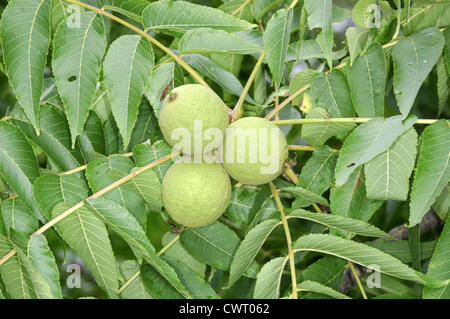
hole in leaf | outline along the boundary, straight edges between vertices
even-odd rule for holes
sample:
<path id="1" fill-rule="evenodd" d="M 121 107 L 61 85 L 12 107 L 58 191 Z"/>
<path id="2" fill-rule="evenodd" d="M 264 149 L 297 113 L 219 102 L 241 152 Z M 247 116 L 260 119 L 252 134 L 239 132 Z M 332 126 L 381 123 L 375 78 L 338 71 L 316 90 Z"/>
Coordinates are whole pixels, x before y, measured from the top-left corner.
<path id="1" fill-rule="evenodd" d="M 78 78 L 76 76 L 72 76 L 68 78 L 68 82 L 72 82 L 76 80 Z"/>

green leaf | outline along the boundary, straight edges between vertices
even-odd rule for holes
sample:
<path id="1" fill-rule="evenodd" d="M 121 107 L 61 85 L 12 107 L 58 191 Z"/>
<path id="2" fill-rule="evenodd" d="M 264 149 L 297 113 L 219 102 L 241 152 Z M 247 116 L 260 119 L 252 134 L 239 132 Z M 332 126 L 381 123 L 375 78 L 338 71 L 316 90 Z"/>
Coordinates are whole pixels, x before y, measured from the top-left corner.
<path id="1" fill-rule="evenodd" d="M 16 231 L 25 233 L 29 235 L 35 232 L 38 228 L 39 224 L 37 219 L 34 215 L 24 204 L 19 197 L 15 197 L 7 200 L 1 201 L 0 204 L 1 212 L 2 212 L 6 229 L 11 228 Z M 0 216 L 1 219 L 1 213 Z"/>
<path id="2" fill-rule="evenodd" d="M 299 181 L 296 186 L 299 186 L 314 192 L 318 194 L 322 194 L 330 188 L 332 181 L 338 154 L 333 152 L 329 146 L 319 146 L 312 154 L 310 158 L 303 167 L 299 177 Z M 297 197 L 293 203 L 292 208 L 306 207 L 312 204 L 302 197 Z M 304 138 L 303 133 L 302 136 Z"/>
<path id="3" fill-rule="evenodd" d="M 280 295 L 280 284 L 282 275 L 287 259 L 286 257 L 278 257 L 272 259 L 264 265 L 259 273 L 258 273 L 255 287 L 253 297 L 255 299 L 278 299 Z"/>
<path id="4" fill-rule="evenodd" d="M 2 18 L 0 32 L 0 38 L 2 39 L 3 59 L 10 84 L 13 88 L 19 102 L 35 130 L 39 135 L 39 113 L 40 101 L 43 85 L 44 72 L 47 61 L 47 54 L 51 38 L 50 29 L 50 0 L 16 0 L 11 1 L 3 13 Z"/>
<path id="5" fill-rule="evenodd" d="M 410 18 L 407 23 L 403 24 L 402 28 L 405 36 L 408 36 L 415 32 L 417 32 L 425 28 L 434 26 L 439 27 L 439 22 L 440 18 L 444 15 L 445 11 L 450 7 L 441 3 L 441 5 L 429 6 L 426 7 L 417 14 Z"/>
<path id="6" fill-rule="evenodd" d="M 182 284 L 183 284 L 190 293 L 191 297 L 197 299 L 220 299 L 219 295 L 215 291 L 206 281 L 195 272 L 187 266 L 182 261 L 172 257 L 164 257 L 164 259 L 170 266 L 174 268 L 178 275 Z"/>
<path id="7" fill-rule="evenodd" d="M 247 0 L 233 0 L 222 3 L 218 8 L 228 14 L 232 14 L 234 12 L 239 8 L 246 3 L 244 7 L 237 12 L 234 16 L 237 18 L 242 19 L 249 22 L 253 22 L 253 17 L 252 10 L 253 6 L 248 2 L 245 1 Z"/>
<path id="8" fill-rule="evenodd" d="M 368 223 L 360 220 L 342 216 L 330 214 L 323 214 L 310 212 L 302 209 L 298 209 L 290 213 L 287 218 L 298 218 L 313 221 L 324 225 L 333 228 L 343 231 L 365 236 L 382 238 L 391 237 L 387 233 Z"/>
<path id="9" fill-rule="evenodd" d="M 260 21 L 266 14 L 268 12 L 273 8 L 277 6 L 281 1 L 282 0 L 274 0 L 276 1 L 270 0 L 255 0 L 252 8 L 253 14 L 255 18 L 255 21 Z"/>
<path id="10" fill-rule="evenodd" d="M 301 89 L 310 83 L 312 78 L 318 73 L 316 70 L 310 69 L 304 69 L 294 75 L 289 84 L 289 91 L 291 95 L 295 92 Z M 292 104 L 297 106 L 300 102 L 303 95 L 302 93 L 301 95 L 292 100 Z"/>
<path id="11" fill-rule="evenodd" d="M 221 10 L 183 1 L 177 1 L 161 0 L 150 4 L 142 11 L 142 24 L 146 29 L 157 30 L 179 37 L 180 37 L 187 31 L 194 28 L 207 27 L 222 30 L 229 32 L 237 32 L 246 30 L 252 28 L 252 24 L 244 20 L 241 20 L 225 13 Z"/>
<path id="12" fill-rule="evenodd" d="M 305 0 L 304 5 L 308 14 L 308 25 L 310 29 L 319 28 L 325 29 L 327 25 L 331 25 L 332 9 L 332 2 L 325 0 Z"/>
<path id="13" fill-rule="evenodd" d="M 172 153 L 172 148 L 165 140 L 161 140 L 156 142 L 151 146 L 146 145 L 142 144 L 136 145 L 133 149 L 133 156 L 136 162 L 136 167 L 142 167 L 155 161 L 163 157 Z M 172 163 L 173 162 L 169 161 L 159 165 L 152 170 L 156 172 L 161 183 L 165 174 L 165 173 Z"/>
<path id="14" fill-rule="evenodd" d="M 274 219 L 269 219 L 257 225 L 248 231 L 245 237 L 242 241 L 237 250 L 230 267 L 230 273 L 229 286 L 232 286 L 245 272 L 250 266 L 263 244 L 274 228 L 281 224 L 280 220 Z"/>
<path id="15" fill-rule="evenodd" d="M 120 295 L 121 299 L 153 299 L 152 295 L 147 291 L 140 275 L 138 277 L 131 281 L 126 288 L 121 291 Z M 122 262 L 119 268 L 121 274 L 125 281 L 129 280 L 135 274 L 140 271 L 140 265 L 134 260 L 127 260 Z"/>
<path id="16" fill-rule="evenodd" d="M 240 240 L 235 232 L 220 222 L 217 221 L 212 224 L 204 227 L 186 230 L 181 235 L 180 240 L 182 245 L 193 257 L 206 264 L 225 270 L 229 270 L 234 257 L 234 255 L 240 243 Z"/>
<path id="17" fill-rule="evenodd" d="M 285 187 L 279 188 L 279 192 L 282 193 L 287 193 L 302 197 L 303 198 L 309 201 L 313 202 L 318 203 L 325 206 L 329 206 L 327 199 L 314 192 L 299 186 L 294 186 L 296 187 Z"/>
<path id="18" fill-rule="evenodd" d="M 80 13 L 80 27 L 75 28 L 63 22 L 55 34 L 53 53 L 52 66 L 59 94 L 65 106 L 65 110 L 71 131 L 72 141 L 72 147 L 74 147 L 77 136 L 81 135 L 85 123 L 94 98 L 101 69 L 101 60 L 104 54 L 106 47 L 106 37 L 105 28 L 102 16 L 99 14 L 91 11 L 89 12 Z"/>
<path id="19" fill-rule="evenodd" d="M 132 130 L 136 122 L 140 101 L 149 80 L 154 64 L 154 57 L 151 43 L 146 38 L 136 35 L 126 35 L 119 38 L 112 43 L 105 57 L 104 64 L 104 79 L 111 103 L 112 111 L 121 135 L 123 139 L 123 145 L 125 149 L 130 140 Z"/>
<path id="20" fill-rule="evenodd" d="M 352 67 L 348 68 L 348 79 L 351 92 L 352 98 L 356 111 L 360 117 L 383 117 L 384 115 L 385 83 L 386 79 L 385 55 L 380 43 L 374 43 L 369 47 L 364 55 L 359 55 L 355 60 Z"/>
<path id="21" fill-rule="evenodd" d="M 258 195 L 256 192 L 250 192 L 243 188 L 233 187 L 230 201 L 228 206 L 224 214 L 226 216 L 232 220 L 243 224 L 248 225 L 248 224 L 253 216 L 252 211 L 255 200 Z"/>
<path id="22" fill-rule="evenodd" d="M 62 299 L 62 294 L 61 290 L 59 273 L 55 258 L 48 245 L 47 241 L 43 235 L 39 234 L 34 235 L 30 238 L 28 234 L 19 232 L 11 231 L 11 240 L 18 253 L 20 259 L 26 268 L 33 282 L 35 289 L 38 294 L 38 298 L 55 298 Z"/>
<path id="23" fill-rule="evenodd" d="M 333 31 L 331 21 L 330 22 L 322 31 L 317 37 L 316 39 L 326 59 L 329 69 L 332 70 L 333 68 L 333 63 L 332 61 L 333 57 L 333 53 L 332 49 L 334 44 L 333 39 Z M 323 0 L 328 3 L 330 2 L 327 0 Z"/>
<path id="24" fill-rule="evenodd" d="M 450 72 L 447 67 L 445 61 L 444 55 L 441 55 L 438 60 L 436 65 L 437 73 L 437 93 L 439 102 L 438 105 L 437 117 L 439 117 L 444 109 L 450 92 Z"/>
<path id="25" fill-rule="evenodd" d="M 175 77 L 176 65 L 172 62 L 167 63 L 163 64 L 155 69 L 153 71 L 148 82 L 149 84 L 146 90 L 146 95 L 154 111 L 157 118 L 159 118 L 161 107 L 163 103 L 164 99 L 163 92 L 170 83 L 170 89 L 173 88 L 174 84 L 170 82 L 173 81 Z"/>
<path id="26" fill-rule="evenodd" d="M 332 2 L 327 0 L 305 0 L 304 5 L 308 14 L 308 25 L 310 29 L 321 28 L 322 32 L 317 36 L 317 42 L 321 48 L 321 49 L 324 54 L 328 64 L 329 68 L 332 69 L 332 49 L 334 44 L 333 41 L 332 16 Z"/>
<path id="27" fill-rule="evenodd" d="M 433 278 L 440 280 L 447 280 L 447 284 L 443 287 L 434 289 L 429 287 L 423 287 L 423 299 L 450 299 L 450 289 L 449 278 L 448 274 L 450 269 L 450 259 L 448 247 L 450 246 L 450 223 L 448 217 L 444 227 L 442 231 L 429 265 L 427 275 Z"/>
<path id="28" fill-rule="evenodd" d="M 140 195 L 146 202 L 148 204 L 151 211 L 159 212 L 163 206 L 162 202 L 161 193 L 161 183 L 156 173 L 151 169 L 136 176 L 122 185 L 128 188 L 135 193 Z M 128 175 L 128 174 L 123 172 L 119 170 L 112 170 L 110 176 L 111 177 L 118 180 Z M 131 170 L 130 173 L 135 172 L 138 168 L 136 167 Z"/>
<path id="29" fill-rule="evenodd" d="M 444 188 L 441 193 L 437 198 L 433 205 L 431 206 L 433 207 L 435 211 L 442 220 L 446 220 L 449 212 L 450 210 L 450 183 L 447 183 L 447 184 Z"/>
<path id="30" fill-rule="evenodd" d="M 444 53 L 445 58 L 448 71 L 450 74 L 450 28 L 447 28 L 442 32 L 444 36 L 445 40 Z"/>
<path id="31" fill-rule="evenodd" d="M 8 184 L 21 199 L 26 206 L 42 221 L 45 222 L 45 218 L 40 213 L 32 196 L 32 184 L 40 175 L 38 164 L 32 148 L 23 132 L 15 126 L 3 121 L 0 124 L 0 136 L 3 136 L 0 140 L 0 172 Z"/>
<path id="32" fill-rule="evenodd" d="M 365 179 L 361 168 L 354 171 L 349 177 L 345 184 L 339 187 L 335 186 L 331 188 L 330 197 L 330 208 L 333 214 L 352 218 L 364 221 L 368 221 L 375 212 L 381 205 L 383 201 L 367 199 L 366 192 Z"/>
<path id="33" fill-rule="evenodd" d="M 183 299 L 183 295 L 182 295 L 162 277 L 160 273 L 155 270 L 151 265 L 147 264 L 142 264 L 141 267 L 140 277 L 146 288 L 155 299 Z"/>
<path id="34" fill-rule="evenodd" d="M 336 299 L 351 299 L 351 298 L 335 290 L 320 283 L 308 280 L 302 282 L 296 286 L 298 292 L 299 291 L 308 291 L 323 294 Z"/>
<path id="35" fill-rule="evenodd" d="M 375 0 L 359 0 L 353 8 L 352 13 L 353 21 L 358 27 L 365 28 L 382 27 L 377 25 L 377 10 L 379 10 L 378 6 L 380 1 L 376 2 Z M 375 24 L 374 20 L 375 18 Z"/>
<path id="36" fill-rule="evenodd" d="M 148 256 L 150 251 L 155 251 L 154 248 L 147 237 L 143 229 L 129 211 L 124 207 L 110 200 L 101 197 L 97 198 L 90 198 L 86 200 L 92 213 L 98 218 L 106 224 L 119 235 L 138 253 L 143 256 Z"/>
<path id="37" fill-rule="evenodd" d="M 326 256 L 321 258 L 310 265 L 301 273 L 301 282 L 312 281 L 334 290 L 339 290 L 347 264 L 346 260 L 332 256 Z M 307 293 L 301 291 L 298 299 L 314 299 L 327 298 L 323 290 L 312 289 L 316 287 L 304 287 L 305 291 L 311 291 Z M 310 290 L 305 289 L 310 288 Z"/>
<path id="38" fill-rule="evenodd" d="M 69 9 L 68 11 L 69 4 L 63 0 L 51 0 L 51 8 L 50 13 L 51 25 L 51 29 L 53 36 L 56 31 L 60 23 L 70 15 L 73 11 L 74 10 Z"/>
<path id="39" fill-rule="evenodd" d="M 179 43 L 178 46 L 180 54 L 199 53 L 203 54 L 208 53 L 215 53 L 226 52 L 236 54 L 249 54 L 261 52 L 263 49 L 259 46 L 250 42 L 246 41 L 237 35 L 220 30 L 216 30 L 209 28 L 197 28 L 188 31 L 184 34 Z"/>
<path id="40" fill-rule="evenodd" d="M 71 140 L 69 127 L 66 118 L 54 107 L 47 104 L 42 104 L 40 110 L 39 127 L 40 125 L 40 136 L 36 135 L 31 124 L 24 113 L 23 109 L 19 108 L 11 114 L 11 122 L 21 129 L 27 136 L 31 140 L 39 146 L 43 150 L 60 171 L 68 171 L 84 164 L 84 160 L 81 153 L 78 148 L 74 149 L 71 148 Z"/>
<path id="41" fill-rule="evenodd" d="M 412 260 L 412 258 L 408 241 L 404 240 L 402 241 L 376 240 L 378 241 L 369 242 L 365 243 L 370 246 L 378 249 L 384 252 L 389 254 L 398 259 L 404 263 L 410 263 Z M 429 258 L 432 256 L 436 245 L 436 241 L 432 241 L 428 242 L 420 242 L 420 256 L 421 260 Z"/>
<path id="42" fill-rule="evenodd" d="M 354 27 L 348 27 L 346 30 L 345 34 L 350 56 L 350 67 L 352 67 L 353 63 L 358 56 L 362 51 L 366 43 L 368 35 L 368 31 L 366 30 Z"/>
<path id="43" fill-rule="evenodd" d="M 393 83 L 394 91 L 400 111 L 404 118 L 408 115 L 420 88 L 425 79 L 433 68 L 437 61 L 442 51 L 444 44 L 444 38 L 441 32 L 436 27 L 431 27 L 423 30 L 399 41 L 394 47 L 392 54 L 394 69 L 394 79 Z"/>
<path id="44" fill-rule="evenodd" d="M 177 259 L 184 263 L 185 265 L 202 277 L 205 277 L 205 273 L 207 266 L 190 255 L 182 246 L 179 240 L 177 240 L 171 244 L 169 248 L 164 252 L 164 256 L 168 257 L 172 257 Z M 171 231 L 167 231 L 163 236 L 161 240 L 161 245 L 166 246 L 170 241 L 174 240 L 177 235 Z"/>
<path id="45" fill-rule="evenodd" d="M 107 231 L 105 226 L 88 208 L 82 207 L 64 218 L 54 226 L 58 232 L 73 250 L 74 249 L 86 265 L 97 283 L 108 295 L 112 299 L 118 298 L 118 271 L 116 262 Z M 72 204 L 60 203 L 55 206 L 52 212 L 52 218 L 55 218 L 68 209 L 72 207 Z"/>
<path id="46" fill-rule="evenodd" d="M 293 15 L 293 10 L 281 9 L 275 12 L 267 24 L 265 31 L 263 35 L 264 47 L 266 51 L 266 59 L 273 77 L 273 81 L 278 89 L 284 74 L 285 62 L 290 36 L 290 28 Z"/>
<path id="47" fill-rule="evenodd" d="M 413 116 L 408 117 L 404 122 L 402 120 L 403 116 L 395 116 L 388 118 L 374 118 L 360 125 L 352 131 L 345 141 L 336 164 L 336 186 L 340 186 L 344 184 L 353 171 L 359 166 L 368 162 L 381 153 L 387 150 L 396 139 L 414 124 L 417 118 Z"/>
<path id="48" fill-rule="evenodd" d="M 414 176 L 414 180 L 411 192 L 409 226 L 410 227 L 418 224 L 447 184 L 450 178 L 450 127 L 447 120 L 442 119 L 427 127 L 422 134 L 422 138 L 419 157 L 417 164 L 417 169 Z"/>
<path id="49" fill-rule="evenodd" d="M 85 172 L 89 185 L 94 193 L 95 193 L 115 182 L 115 180 L 110 176 L 111 170 L 117 170 L 128 174 L 134 166 L 131 160 L 123 156 L 117 155 L 112 155 L 107 158 L 100 158 L 89 163 Z M 147 215 L 145 208 L 145 203 L 142 197 L 129 188 L 122 185 L 111 190 L 102 196 L 103 198 L 111 200 L 126 208 L 138 221 L 145 230 Z"/>
<path id="50" fill-rule="evenodd" d="M 88 191 L 82 181 L 72 175 L 60 175 L 48 174 L 40 177 L 36 180 L 33 186 L 33 195 L 37 204 L 46 218 L 50 220 L 51 218 L 51 213 L 56 205 L 61 202 L 64 202 L 72 204 L 76 204 L 84 200 L 88 195 Z"/>
<path id="51" fill-rule="evenodd" d="M 105 9 L 110 9 L 117 12 L 122 14 L 136 21 L 140 22 L 141 15 L 143 10 L 148 6 L 149 2 L 146 0 L 99 0 L 100 5 Z"/>
<path id="52" fill-rule="evenodd" d="M 351 98 L 350 89 L 346 78 L 342 71 L 338 70 L 333 70 L 333 72 L 326 74 L 319 72 L 311 81 L 311 96 L 313 103 L 316 107 L 320 107 L 326 110 L 332 118 L 339 117 L 353 117 L 355 113 L 353 104 Z"/>
<path id="53" fill-rule="evenodd" d="M 23 263 L 17 254 L 15 254 L 4 263 L 0 268 L 0 273 L 2 281 L 11 299 L 36 299 L 37 295 L 32 281 Z M 1 234 L 0 235 L 0 257 L 3 257 L 11 251 L 14 247 L 9 238 Z"/>
<path id="54" fill-rule="evenodd" d="M 95 111 L 91 110 L 85 124 L 82 132 L 78 139 L 79 143 L 84 155 L 88 163 L 91 159 L 90 155 L 93 153 L 106 154 L 105 136 L 104 131 L 103 124 L 99 116 Z"/>
<path id="55" fill-rule="evenodd" d="M 210 59 L 199 54 L 190 54 L 183 56 L 183 60 L 196 69 L 201 73 L 209 78 L 224 88 L 228 92 L 233 94 L 236 96 L 240 96 L 243 90 L 243 87 L 239 80 L 231 73 L 227 71 L 220 67 L 211 60 Z M 247 94 L 245 101 L 252 103 L 254 103 L 253 99 L 252 99 Z"/>
<path id="56" fill-rule="evenodd" d="M 134 251 L 143 256 L 162 277 L 165 280 L 178 292 L 187 297 L 189 294 L 180 282 L 174 271 L 156 254 L 155 250 L 138 221 L 134 218 L 132 214 L 123 207 L 110 200 L 102 198 L 89 198 L 87 202 L 95 215 L 126 241 Z"/>
<path id="57" fill-rule="evenodd" d="M 368 267 L 372 264 L 378 264 L 380 272 L 384 273 L 388 275 L 406 280 L 428 285 L 435 285 L 440 286 L 444 283 L 432 279 L 420 273 L 415 271 L 392 256 L 370 246 L 335 236 L 324 234 L 311 234 L 300 237 L 293 245 L 294 251 L 314 251 L 332 255 L 349 260 L 352 262 Z"/>
<path id="58" fill-rule="evenodd" d="M 371 199 L 386 200 L 393 200 L 406 201 L 408 194 L 410 185 L 409 180 L 414 168 L 417 150 L 417 144 L 418 138 L 415 129 L 412 127 L 397 138 L 389 148 L 389 149 L 377 156 L 364 165 L 366 180 L 366 184 L 367 198 Z"/>
<path id="59" fill-rule="evenodd" d="M 311 146 L 320 146 L 324 144 L 327 140 L 334 136 L 342 136 L 352 130 L 356 125 L 353 123 L 333 123 L 331 122 L 327 123 L 302 124 L 301 134 L 302 138 Z M 330 119 L 330 114 L 326 110 L 320 107 L 315 107 L 308 112 L 305 118 L 308 119 L 312 119 L 316 118 L 323 119 Z"/>

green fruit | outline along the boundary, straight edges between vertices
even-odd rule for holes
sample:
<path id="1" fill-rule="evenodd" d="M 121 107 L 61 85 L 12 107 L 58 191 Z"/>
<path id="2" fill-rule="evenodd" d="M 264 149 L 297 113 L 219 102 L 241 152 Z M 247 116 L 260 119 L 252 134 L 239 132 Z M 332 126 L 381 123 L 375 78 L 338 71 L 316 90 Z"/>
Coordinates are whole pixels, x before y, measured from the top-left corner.
<path id="1" fill-rule="evenodd" d="M 164 177 L 162 185 L 162 198 L 165 209 L 175 222 L 190 228 L 194 228 L 206 226 L 214 222 L 223 214 L 229 203 L 231 196 L 231 185 L 229 176 L 220 163 L 186 163 L 182 162 L 180 163 L 175 163 L 169 168 Z"/>
<path id="2" fill-rule="evenodd" d="M 222 144 L 226 128 L 229 123 L 229 117 L 226 105 L 214 91 L 202 85 L 194 84 L 187 84 L 175 88 L 166 97 L 162 106 L 159 119 L 159 124 L 165 140 L 173 147 L 182 140 L 172 139 L 172 134 L 175 129 L 186 128 L 189 135 L 190 148 L 181 150 L 187 154 L 202 154 L 205 150 L 205 146 L 213 141 L 203 138 L 204 134 L 206 130 L 213 128 L 218 130 L 220 135 L 218 138 L 216 148 Z M 199 123 L 201 123 L 201 130 L 200 128 Z"/>
<path id="3" fill-rule="evenodd" d="M 285 161 L 288 159 L 288 149 L 285 136 L 277 126 L 268 120 L 257 117 L 247 117 L 238 120 L 229 125 L 224 143 L 222 152 L 223 156 L 223 165 L 230 176 L 239 182 L 249 185 L 259 185 L 267 183 L 273 180 L 279 176 L 283 170 Z M 234 141 L 234 147 L 230 144 Z M 245 145 L 239 143 L 245 141 Z"/>

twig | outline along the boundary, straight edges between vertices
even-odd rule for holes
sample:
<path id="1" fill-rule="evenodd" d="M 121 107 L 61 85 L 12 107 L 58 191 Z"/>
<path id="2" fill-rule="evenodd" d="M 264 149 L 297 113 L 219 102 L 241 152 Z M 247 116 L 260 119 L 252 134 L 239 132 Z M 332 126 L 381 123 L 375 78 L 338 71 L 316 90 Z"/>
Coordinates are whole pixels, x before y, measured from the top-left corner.
<path id="1" fill-rule="evenodd" d="M 265 50 L 263 50 L 259 58 L 256 63 L 250 76 L 248 79 L 246 84 L 242 92 L 236 105 L 231 114 L 232 114 L 232 121 L 233 121 L 237 120 L 243 116 L 243 105 L 247 94 L 260 67 L 265 57 Z"/>
<path id="2" fill-rule="evenodd" d="M 292 285 L 292 299 L 297 299 L 298 296 L 296 288 L 297 282 L 296 278 L 295 265 L 294 252 L 293 254 L 292 242 L 290 233 L 286 217 L 278 192 L 278 190 L 274 184 L 271 182 L 269 183 L 272 193 L 273 197 L 274 197 L 279 210 L 280 210 L 281 218 L 284 229 L 288 247 L 288 256 L 290 264 L 290 268 Z"/>
<path id="3" fill-rule="evenodd" d="M 179 152 L 176 152 L 165 156 L 135 171 L 115 182 L 111 184 L 90 196 L 87 199 L 97 198 L 105 194 L 128 181 L 141 174 L 161 164 L 169 161 L 173 158 L 179 155 Z M 47 230 L 63 219 L 84 206 L 85 204 L 85 200 L 83 200 L 56 217 L 45 224 L 34 233 L 31 236 L 44 233 Z M 17 250 L 14 249 L 0 259 L 0 266 L 2 265 L 13 256 L 14 256 Z"/>
<path id="4" fill-rule="evenodd" d="M 352 123 L 359 124 L 367 122 L 375 118 L 360 118 L 354 117 L 356 118 L 313 118 L 305 119 L 307 118 L 299 119 L 295 119 L 281 120 L 273 121 L 271 122 L 277 125 L 287 125 L 308 124 L 331 123 Z M 416 124 L 422 124 L 427 125 L 435 123 L 438 119 L 417 119 Z"/>
<path id="5" fill-rule="evenodd" d="M 129 286 L 140 274 L 141 273 L 139 269 L 138 271 L 129 278 L 118 290 L 118 294 L 119 294 Z M 179 234 L 176 236 L 160 250 L 157 254 L 159 256 L 160 256 L 176 242 L 179 240 L 180 236 L 180 234 Z"/>
<path id="6" fill-rule="evenodd" d="M 209 87 L 207 83 L 203 79 L 195 70 L 182 59 L 169 49 L 157 40 L 151 36 L 146 32 L 123 20 L 116 16 L 108 12 L 93 6 L 84 3 L 77 0 L 67 0 L 67 1 L 99 13 L 127 27 L 137 33 L 146 38 L 152 43 L 169 55 L 181 66 L 189 73 L 201 84 L 207 87 Z"/>

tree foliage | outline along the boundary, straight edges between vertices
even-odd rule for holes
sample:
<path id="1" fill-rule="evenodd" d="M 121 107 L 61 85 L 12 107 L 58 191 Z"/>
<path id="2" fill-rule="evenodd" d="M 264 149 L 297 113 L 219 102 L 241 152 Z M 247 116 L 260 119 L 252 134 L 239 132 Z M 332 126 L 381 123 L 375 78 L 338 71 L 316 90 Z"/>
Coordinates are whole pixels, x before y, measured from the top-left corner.
<path id="1" fill-rule="evenodd" d="M 450 298 L 450 261 L 449 246 L 450 170 L 450 2 L 444 1 L 307 0 L 293 1 L 239 0 L 206 2 L 159 0 L 1 0 L 0 127 L 0 298 L 314 298 Z M 171 221 L 161 201 L 161 182 L 175 155 L 157 125 L 163 98 L 169 89 L 188 83 L 199 83 L 215 90 L 235 116 L 259 116 L 274 121 L 287 137 L 291 158 L 284 172 L 272 184 L 254 187 L 234 183 L 230 204 L 221 218 L 209 226 L 185 230 Z M 361 285 L 343 292 L 344 280 L 354 265 L 364 270 L 376 267 L 377 273 L 364 272 Z M 406 225 L 406 238 L 389 231 L 400 225 Z M 380 275 L 380 286 L 369 288 L 370 275 Z M 435 220 L 432 229 L 418 226 L 429 216 Z M 81 288 L 73 286 L 74 275 L 80 276 Z"/>

